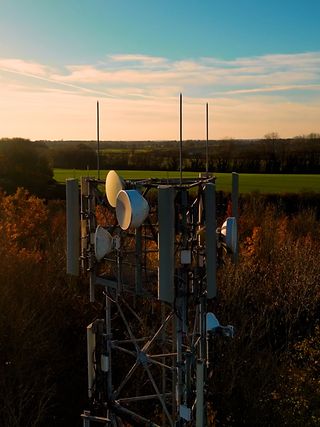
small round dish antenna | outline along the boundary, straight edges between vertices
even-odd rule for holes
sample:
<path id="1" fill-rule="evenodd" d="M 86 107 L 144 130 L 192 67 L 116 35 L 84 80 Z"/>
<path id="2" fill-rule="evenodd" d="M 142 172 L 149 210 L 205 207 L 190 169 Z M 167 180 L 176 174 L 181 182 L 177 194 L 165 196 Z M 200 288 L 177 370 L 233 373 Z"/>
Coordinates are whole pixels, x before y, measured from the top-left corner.
<path id="1" fill-rule="evenodd" d="M 131 226 L 138 228 L 145 220 L 149 213 L 149 205 L 146 199 L 136 190 L 121 190 L 118 194 L 116 201 L 116 215 L 118 222 L 120 226 L 123 230 L 127 230 Z"/>
<path id="2" fill-rule="evenodd" d="M 98 225 L 96 229 L 94 239 L 95 255 L 98 262 L 102 260 L 104 256 L 110 253 L 114 248 L 114 241 L 112 235 L 105 229 L 99 225 Z"/>
<path id="3" fill-rule="evenodd" d="M 116 207 L 116 202 L 119 191 L 124 189 L 125 187 L 123 179 L 113 170 L 110 170 L 107 175 L 106 178 L 105 188 L 106 194 L 108 201 L 112 207 Z"/>
<path id="4" fill-rule="evenodd" d="M 220 327 L 220 324 L 216 316 L 211 312 L 207 312 L 206 317 L 206 330 L 207 332 L 212 331 Z"/>
<path id="5" fill-rule="evenodd" d="M 221 227 L 221 233 L 224 237 L 227 248 L 233 253 L 235 253 L 237 249 L 237 225 L 236 218 L 234 217 L 228 217 Z"/>

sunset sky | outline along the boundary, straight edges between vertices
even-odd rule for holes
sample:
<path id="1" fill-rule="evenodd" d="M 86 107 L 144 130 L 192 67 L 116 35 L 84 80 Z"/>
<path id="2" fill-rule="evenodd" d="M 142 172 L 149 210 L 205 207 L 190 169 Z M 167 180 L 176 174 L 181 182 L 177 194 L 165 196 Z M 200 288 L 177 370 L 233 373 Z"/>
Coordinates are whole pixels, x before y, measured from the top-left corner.
<path id="1" fill-rule="evenodd" d="M 87 140 L 96 138 L 96 101 L 100 102 L 100 139 L 105 140 L 173 140 L 179 138 L 179 92 L 183 93 L 184 109 L 183 139 L 205 139 L 205 103 L 209 103 L 209 138 L 256 138 L 270 132 L 278 132 L 280 136 L 287 137 L 320 131 L 320 0 L 314 0 L 115 0 L 0 0 L 0 137 L 23 137 L 33 139 L 72 139 Z"/>

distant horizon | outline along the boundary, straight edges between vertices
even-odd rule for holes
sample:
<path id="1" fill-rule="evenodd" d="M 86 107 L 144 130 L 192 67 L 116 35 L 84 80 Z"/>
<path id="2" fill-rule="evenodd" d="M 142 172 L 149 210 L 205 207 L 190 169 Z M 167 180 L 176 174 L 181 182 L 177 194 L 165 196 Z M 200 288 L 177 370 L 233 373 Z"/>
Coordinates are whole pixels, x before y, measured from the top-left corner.
<path id="1" fill-rule="evenodd" d="M 251 141 L 273 139 L 279 139 L 283 140 L 292 139 L 296 139 L 300 138 L 311 139 L 310 136 L 315 134 L 315 139 L 320 139 L 320 133 L 315 132 L 311 132 L 308 134 L 300 134 L 292 136 L 286 137 L 282 137 L 279 135 L 274 138 L 266 138 L 266 135 L 261 137 L 245 138 L 230 137 L 220 138 L 209 138 L 207 142 L 218 141 Z M 0 141 L 6 139 L 24 139 L 29 140 L 32 142 L 82 142 L 93 143 L 97 144 L 97 139 L 80 139 L 76 138 L 64 139 L 44 139 L 46 138 L 34 139 L 19 136 L 11 137 L 0 137 Z M 168 143 L 179 143 L 180 140 L 176 139 L 136 139 L 138 140 L 130 139 L 126 140 L 122 139 L 114 139 L 110 140 L 106 139 L 100 139 L 99 142 L 100 144 L 107 143 L 115 143 L 119 142 L 128 143 L 140 143 L 138 142 L 147 143 L 159 143 L 163 142 Z M 183 139 L 182 142 L 206 142 L 206 139 Z"/>
<path id="2" fill-rule="evenodd" d="M 10 140 L 19 139 L 29 140 L 31 142 L 55 142 L 60 143 L 68 142 L 91 143 L 97 144 L 97 140 L 90 139 L 86 140 L 73 138 L 69 139 L 46 139 L 42 138 L 38 139 L 32 139 L 24 137 L 0 137 L 0 141 L 6 139 Z M 100 140 L 100 144 L 107 143 L 134 143 L 160 143 L 179 143 L 179 140 L 175 139 L 169 140 L 162 139 L 154 140 L 124 140 L 116 139 L 114 140 Z M 209 139 L 208 142 L 239 141 L 249 141 L 268 140 L 264 137 L 258 137 L 256 138 L 225 138 Z M 290 137 L 281 137 L 281 136 L 273 139 L 277 140 L 292 140 L 302 138 L 308 139 L 309 135 L 297 135 Z M 187 139 L 182 141 L 185 143 L 188 142 L 201 142 L 205 143 L 207 141 L 204 139 Z M 314 139 L 320 139 L 318 136 Z"/>

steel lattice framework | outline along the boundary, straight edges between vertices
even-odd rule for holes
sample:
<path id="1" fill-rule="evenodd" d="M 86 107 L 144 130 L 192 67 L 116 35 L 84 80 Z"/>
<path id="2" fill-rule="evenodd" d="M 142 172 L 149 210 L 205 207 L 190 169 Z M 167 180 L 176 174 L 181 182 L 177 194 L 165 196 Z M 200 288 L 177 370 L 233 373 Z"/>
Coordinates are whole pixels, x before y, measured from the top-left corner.
<path id="1" fill-rule="evenodd" d="M 88 275 L 90 286 L 90 301 L 103 300 L 105 315 L 88 326 L 87 331 L 89 409 L 82 413 L 83 426 L 103 425 L 108 426 L 120 426 L 127 421 L 130 425 L 151 426 L 206 426 L 206 391 L 209 341 L 207 303 L 216 296 L 216 271 L 219 261 L 216 251 L 222 236 L 216 232 L 216 201 L 215 178 L 207 174 L 197 179 L 163 180 L 153 179 L 123 182 L 124 189 L 135 189 L 147 200 L 150 208 L 148 215 L 141 225 L 124 230 L 120 227 L 116 211 L 108 202 L 104 192 L 104 181 L 88 178 L 81 178 L 80 205 L 78 185 L 75 180 L 67 180 L 68 269 L 69 274 L 78 274 L 79 252 L 81 268 Z M 108 252 L 101 257 L 97 255 L 97 230 L 101 226 L 112 238 Z M 237 175 L 233 173 L 233 216 L 237 217 Z M 225 328 L 225 335 L 232 335 L 232 326 Z"/>

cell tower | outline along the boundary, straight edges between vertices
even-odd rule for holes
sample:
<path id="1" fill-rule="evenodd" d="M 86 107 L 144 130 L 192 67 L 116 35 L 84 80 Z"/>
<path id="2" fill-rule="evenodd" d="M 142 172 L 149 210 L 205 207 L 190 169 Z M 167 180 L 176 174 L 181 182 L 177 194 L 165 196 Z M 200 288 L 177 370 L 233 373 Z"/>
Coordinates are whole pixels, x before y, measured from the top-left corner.
<path id="1" fill-rule="evenodd" d="M 219 262 L 217 247 L 224 246 L 237 259 L 237 207 L 233 206 L 233 217 L 228 218 L 221 228 L 217 228 L 215 177 L 207 173 L 196 179 L 160 179 L 124 180 L 114 171 L 109 171 L 105 181 L 91 178 L 81 178 L 81 194 L 75 179 L 67 179 L 67 273 L 79 275 L 79 258 L 82 270 L 88 274 L 91 301 L 98 300 L 104 304 L 105 317 L 93 321 L 87 328 L 88 380 L 89 408 L 82 413 L 83 426 L 190 426 L 207 427 L 206 395 L 207 373 L 210 362 L 208 355 L 210 338 L 217 331 L 227 336 L 233 336 L 233 326 L 221 326 L 213 313 L 207 310 L 207 304 L 216 296 L 217 288 L 216 273 Z M 237 200 L 237 174 L 233 174 L 233 201 Z"/>

